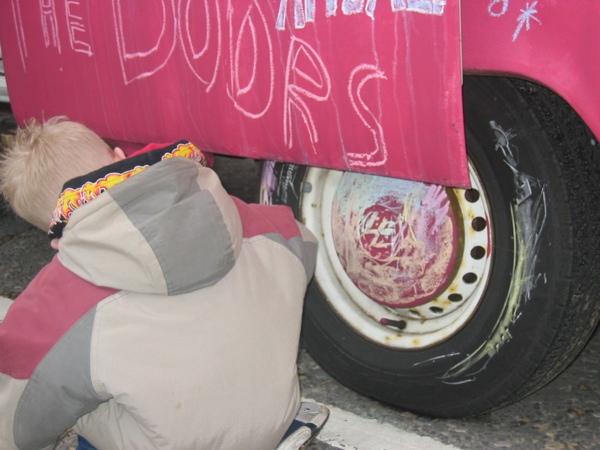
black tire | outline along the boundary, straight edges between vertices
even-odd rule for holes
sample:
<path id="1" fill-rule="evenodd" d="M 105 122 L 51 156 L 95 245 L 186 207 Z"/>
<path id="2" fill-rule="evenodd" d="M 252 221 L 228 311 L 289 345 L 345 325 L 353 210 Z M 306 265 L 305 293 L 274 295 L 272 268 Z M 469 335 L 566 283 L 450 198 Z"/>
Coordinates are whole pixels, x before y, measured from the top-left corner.
<path id="1" fill-rule="evenodd" d="M 305 311 L 303 337 L 310 354 L 327 372 L 352 389 L 381 401 L 422 414 L 440 417 L 461 417 L 480 414 L 516 401 L 542 387 L 560 373 L 580 352 L 596 327 L 600 314 L 600 304 L 594 296 L 598 289 L 600 203 L 599 199 L 600 163 L 593 136 L 573 111 L 556 95 L 532 83 L 493 77 L 466 77 L 464 85 L 465 117 L 469 158 L 481 181 L 483 193 L 489 201 L 488 227 L 493 230 L 491 265 L 486 288 L 475 311 L 461 328 L 446 339 L 430 346 L 414 349 L 398 349 L 375 343 L 352 327 L 330 305 L 319 284 L 319 272 L 309 289 Z M 271 202 L 289 204 L 300 215 L 303 196 L 302 180 L 310 168 L 279 163 L 266 165 L 262 180 L 280 180 L 267 196 Z"/>

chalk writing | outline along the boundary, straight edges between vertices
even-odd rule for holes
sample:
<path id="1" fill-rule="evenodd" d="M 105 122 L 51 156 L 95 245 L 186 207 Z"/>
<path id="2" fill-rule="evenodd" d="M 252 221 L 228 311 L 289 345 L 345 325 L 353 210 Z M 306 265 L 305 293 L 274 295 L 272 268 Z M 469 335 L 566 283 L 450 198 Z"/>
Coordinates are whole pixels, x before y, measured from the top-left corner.
<path id="1" fill-rule="evenodd" d="M 294 0 L 294 26 L 296 29 L 300 29 L 304 28 L 307 22 L 314 22 L 315 18 L 315 0 Z M 281 0 L 278 14 L 276 22 L 276 29 L 280 30 L 284 30 L 285 28 L 286 15 L 288 0 Z M 337 13 L 337 0 L 326 0 L 326 16 L 328 17 Z"/>
<path id="2" fill-rule="evenodd" d="M 175 6 L 172 1 L 165 2 L 164 0 L 160 2 L 162 17 L 160 29 L 156 30 L 156 39 L 149 48 L 132 50 L 127 49 L 130 44 L 127 40 L 125 23 L 122 11 L 122 4 L 125 0 L 113 0 L 114 27 L 115 29 L 123 78 L 126 85 L 136 80 L 151 76 L 163 68 L 167 63 L 175 48 L 176 41 Z M 127 21 L 128 36 L 136 36 L 133 28 L 138 27 L 144 30 L 141 35 L 148 33 L 148 25 L 143 21 Z"/>
<path id="3" fill-rule="evenodd" d="M 422 365 L 426 364 L 430 365 L 435 363 L 438 361 L 443 359 L 461 355 L 461 353 L 457 352 L 453 352 L 448 354 L 438 356 L 414 363 L 413 363 L 411 367 L 421 366 Z"/>
<path id="4" fill-rule="evenodd" d="M 391 10 L 396 13 L 401 11 L 414 12 L 431 15 L 443 15 L 446 0 L 391 0 Z M 294 24 L 294 28 L 299 29 L 305 28 L 306 24 L 315 21 L 315 0 L 289 0 L 293 2 Z M 342 0 L 341 4 L 342 14 L 348 15 L 364 13 L 373 20 L 375 17 L 375 12 L 377 4 L 377 0 Z M 276 29 L 281 30 L 285 30 L 288 6 L 288 0 L 280 0 L 280 4 L 276 24 Z M 326 17 L 335 16 L 337 12 L 338 6 L 337 0 L 327 0 L 325 5 Z"/>
<path id="5" fill-rule="evenodd" d="M 530 29 L 530 21 L 534 20 L 540 24 L 542 22 L 535 16 L 538 12 L 535 8 L 537 4 L 537 0 L 532 3 L 533 4 L 526 3 L 526 8 L 520 10 L 521 12 L 517 20 L 518 24 L 512 38 L 513 42 L 516 40 L 523 27 L 523 25 L 528 32 Z"/>
<path id="6" fill-rule="evenodd" d="M 51 46 L 55 47 L 58 51 L 58 53 L 61 53 L 61 47 L 59 38 L 55 4 L 53 0 L 40 0 L 40 7 L 41 21 L 45 45 L 47 49 Z"/>
<path id="7" fill-rule="evenodd" d="M 84 0 L 9 0 L 23 69 L 28 65 L 39 70 L 40 52 L 55 53 L 50 77 L 62 86 L 81 74 L 94 74 L 99 86 L 110 87 L 110 96 L 101 96 L 102 108 L 113 106 L 126 98 L 147 99 L 150 91 L 169 96 L 168 108 L 135 121 L 138 128 L 154 133 L 149 125 L 158 115 L 170 113 L 178 102 L 186 104 L 188 111 L 196 112 L 204 102 L 215 102 L 219 113 L 200 124 L 209 108 L 205 108 L 196 116 L 186 118 L 206 143 L 223 152 L 248 151 L 271 157 L 284 150 L 289 161 L 324 163 L 328 154 L 339 153 L 330 161 L 343 169 L 380 168 L 371 172 L 386 172 L 391 159 L 387 148 L 405 122 L 390 111 L 393 96 L 403 88 L 403 76 L 386 64 L 398 54 L 386 43 L 380 43 L 379 32 L 369 19 L 386 15 L 394 19 L 379 22 L 388 32 L 412 34 L 396 13 L 403 11 L 420 11 L 435 15 L 443 10 L 447 0 L 391 0 L 383 5 L 375 0 L 282 0 L 277 3 L 260 0 L 113 0 L 109 2 L 92 2 Z M 296 28 L 328 17 L 330 24 L 322 30 L 279 33 L 276 28 L 289 27 L 292 21 L 284 21 L 292 5 Z M 364 21 L 360 31 L 364 36 L 348 36 L 339 42 L 346 26 L 333 22 L 336 15 Z M 86 95 L 79 95 L 77 101 L 64 103 L 81 117 L 89 113 L 81 108 Z M 221 117 L 229 124 L 239 123 L 240 127 L 230 135 L 215 133 L 222 124 Z M 360 45 L 355 52 L 347 52 L 338 59 L 336 52 L 356 43 L 358 38 Z M 178 117 L 171 116 L 166 132 L 172 133 Z M 120 127 L 109 132 L 125 134 Z M 110 119 L 101 125 L 111 128 Z M 21 18 L 21 13 L 29 19 L 25 23 Z M 246 119 L 264 121 L 255 124 Z M 85 89 L 84 82 L 76 88 Z M 150 99 L 144 106 L 154 104 Z"/>
<path id="8" fill-rule="evenodd" d="M 27 72 L 26 67 L 27 49 L 22 18 L 21 15 L 20 5 L 18 0 L 12 0 L 13 21 L 17 32 L 17 40 L 20 58 L 24 72 Z"/>
<path id="9" fill-rule="evenodd" d="M 314 119 L 306 102 L 307 99 L 318 102 L 324 102 L 329 98 L 331 87 L 331 82 L 329 74 L 320 56 L 307 42 L 292 36 L 287 60 L 285 82 L 283 129 L 284 129 L 284 141 L 290 149 L 293 143 L 293 122 L 292 111 L 296 111 L 307 129 L 311 146 L 314 152 L 314 143 L 318 142 L 318 134 Z"/>
<path id="10" fill-rule="evenodd" d="M 392 11 L 396 12 L 403 11 L 415 12 L 424 14 L 435 15 L 442 15 L 446 4 L 446 0 L 392 0 Z"/>
<path id="11" fill-rule="evenodd" d="M 351 74 L 348 86 L 348 93 L 355 111 L 358 116 L 372 134 L 375 147 L 370 153 L 348 153 L 350 165 L 362 167 L 383 165 L 387 161 L 388 155 L 383 128 L 379 120 L 363 100 L 362 91 L 366 83 L 372 80 L 385 80 L 386 77 L 383 72 L 373 65 L 368 64 L 364 64 L 356 67 Z"/>
<path id="12" fill-rule="evenodd" d="M 375 261 L 379 261 L 385 264 L 394 258 L 403 239 L 408 239 L 409 224 L 395 211 L 383 205 L 373 205 L 365 210 L 363 215 L 357 225 L 358 242 L 367 257 Z"/>
<path id="13" fill-rule="evenodd" d="M 456 229 L 452 217 L 449 213 L 449 202 L 446 190 L 429 185 L 379 177 L 367 177 L 347 171 L 341 178 L 336 190 L 331 209 L 331 227 L 336 231 L 333 236 L 336 252 L 345 271 L 358 289 L 379 303 L 394 307 L 402 307 L 434 295 L 448 280 L 448 268 L 451 264 Z"/>
<path id="14" fill-rule="evenodd" d="M 246 10 L 239 26 L 234 26 L 233 19 L 233 8 L 230 0 L 228 11 L 230 52 L 230 82 L 227 92 L 236 109 L 241 112 L 247 117 L 257 119 L 263 116 L 269 108 L 272 102 L 274 94 L 275 76 L 273 57 L 273 47 L 266 19 L 258 3 L 254 1 Z M 268 79 L 267 98 L 263 105 L 251 105 L 258 101 L 257 95 L 258 89 L 255 89 L 258 83 L 257 76 L 257 70 L 260 49 L 264 49 L 264 41 L 267 45 L 267 50 L 265 56 L 268 61 L 267 68 L 268 73 L 261 76 L 263 82 Z M 250 67 L 250 75 L 244 83 L 242 79 L 242 65 L 245 61 Z M 242 99 L 248 99 L 242 106 Z M 237 37 L 233 31 L 237 29 Z M 252 91 L 254 95 L 247 95 Z"/>
<path id="15" fill-rule="evenodd" d="M 214 0 L 214 13 L 212 13 L 211 4 L 208 0 L 204 0 L 204 20 L 201 27 L 198 23 L 202 16 L 200 13 L 194 14 L 192 21 L 190 10 L 195 1 L 190 0 L 180 2 L 179 9 L 180 24 L 179 29 L 179 37 L 184 56 L 189 67 L 197 79 L 207 86 L 205 92 L 209 92 L 213 87 L 216 81 L 220 64 L 222 52 L 222 27 L 219 3 L 219 0 Z M 205 61 L 212 44 L 212 37 L 213 21 L 216 22 L 216 37 L 214 62 Z M 199 34 L 199 30 L 203 30 L 205 37 L 203 44 L 199 50 L 196 49 L 194 37 Z M 203 69 L 209 73 L 207 77 L 201 73 Z"/>
<path id="16" fill-rule="evenodd" d="M 438 232 L 444 223 L 449 211 L 450 206 L 447 194 L 444 187 L 440 185 L 430 185 L 425 195 L 421 201 L 421 206 L 427 209 L 438 212 L 433 217 L 433 223 L 430 228 L 429 233 L 433 234 Z"/>
<path id="17" fill-rule="evenodd" d="M 499 17 L 503 15 L 507 12 L 509 4 L 509 0 L 492 0 L 488 6 L 488 11 L 490 16 L 495 17 Z"/>
<path id="18" fill-rule="evenodd" d="M 517 135 L 511 131 L 506 131 L 495 121 L 490 121 L 490 125 L 496 136 L 496 150 L 501 150 L 505 164 L 511 169 L 515 191 L 515 200 L 511 206 L 514 223 L 514 237 L 519 257 L 515 259 L 515 265 L 510 285 L 503 309 L 489 338 L 467 357 L 447 371 L 440 379 L 444 380 L 460 376 L 468 379 L 464 381 L 472 381 L 472 377 L 485 369 L 490 359 L 500 352 L 501 348 L 512 339 L 511 330 L 514 323 L 520 318 L 522 306 L 530 299 L 531 293 L 539 280 L 546 281 L 545 274 L 536 273 L 538 254 L 542 239 L 548 212 L 545 190 L 547 186 L 539 180 L 519 170 L 518 163 L 518 148 L 510 141 Z M 483 366 L 468 373 L 474 366 L 481 362 Z M 528 186 L 528 193 L 523 192 L 523 186 Z"/>
<path id="19" fill-rule="evenodd" d="M 520 9 L 520 13 L 517 19 L 517 26 L 512 36 L 512 40 L 514 43 L 525 26 L 525 30 L 529 31 L 531 27 L 531 21 L 533 20 L 541 24 L 542 22 L 535 15 L 539 13 L 536 8 L 538 1 L 536 0 L 532 3 L 525 3 L 525 9 Z M 506 14 L 509 8 L 509 0 L 491 0 L 488 6 L 488 12 L 491 17 L 500 17 Z"/>
<path id="20" fill-rule="evenodd" d="M 516 165 L 517 163 L 514 159 L 514 155 L 513 148 L 516 149 L 515 145 L 510 142 L 516 135 L 512 129 L 505 130 L 498 124 L 493 120 L 489 122 L 490 127 L 493 131 L 495 136 L 495 151 L 501 151 L 506 159 L 513 165 Z"/>
<path id="21" fill-rule="evenodd" d="M 77 52 L 87 54 L 89 57 L 93 55 L 92 49 L 87 35 L 87 27 L 83 20 L 83 16 L 77 14 L 76 12 L 81 3 L 77 0 L 65 0 L 65 5 L 67 20 L 69 37 L 70 41 L 71 49 Z"/>
<path id="22" fill-rule="evenodd" d="M 344 0 L 342 4 L 342 12 L 346 15 L 361 13 L 366 13 L 369 17 L 373 19 L 377 0 Z"/>

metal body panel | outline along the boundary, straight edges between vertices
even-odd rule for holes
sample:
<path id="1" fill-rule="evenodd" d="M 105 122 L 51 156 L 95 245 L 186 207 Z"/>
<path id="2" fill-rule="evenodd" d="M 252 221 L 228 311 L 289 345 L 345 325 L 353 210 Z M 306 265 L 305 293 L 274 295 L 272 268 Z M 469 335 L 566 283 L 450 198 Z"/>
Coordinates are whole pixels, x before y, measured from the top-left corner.
<path id="1" fill-rule="evenodd" d="M 10 0 L 0 3 L 0 34 L 13 109 L 19 121 L 32 116 L 41 119 L 60 114 L 82 121 L 107 138 L 133 142 L 166 141 L 186 137 L 215 152 L 270 159 L 460 186 L 468 185 L 461 106 L 458 2 L 441 0 L 377 2 L 373 0 L 280 0 L 196 1 L 154 0 L 142 2 L 86 2 L 70 0 Z M 509 75 L 536 80 L 566 99 L 600 137 L 600 90 L 594 81 L 600 78 L 600 63 L 593 57 L 599 50 L 598 10 L 593 0 L 577 0 L 566 5 L 555 0 L 462 0 L 462 65 L 466 73 Z"/>
<path id="2" fill-rule="evenodd" d="M 596 56 L 600 53 L 600 29 L 597 24 L 600 18 L 598 3 L 593 0 L 579 0 L 568 2 L 553 0 L 462 0 L 463 66 L 464 73 L 477 73 L 507 75 L 533 80 L 553 90 L 570 104 L 586 122 L 596 137 L 600 137 L 600 62 Z"/>
<path id="3" fill-rule="evenodd" d="M 209 151 L 456 185 L 468 184 L 462 122 L 459 11 L 458 0 L 326 0 L 184 0 L 94 1 L 66 0 L 9 0 L 0 2 L 0 33 L 12 106 L 18 120 L 65 115 L 86 124 L 106 138 L 135 142 L 159 142 L 187 138 Z"/>

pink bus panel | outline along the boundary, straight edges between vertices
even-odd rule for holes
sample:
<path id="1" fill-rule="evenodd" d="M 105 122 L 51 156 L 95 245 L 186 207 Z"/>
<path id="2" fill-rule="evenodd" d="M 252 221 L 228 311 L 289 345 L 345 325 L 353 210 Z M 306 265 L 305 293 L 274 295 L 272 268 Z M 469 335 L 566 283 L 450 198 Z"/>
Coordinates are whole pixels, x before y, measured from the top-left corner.
<path id="1" fill-rule="evenodd" d="M 88 125 L 104 137 L 132 142 L 160 142 L 186 138 L 212 152 L 285 161 L 460 186 L 468 185 L 462 116 L 459 11 L 458 0 L 178 0 L 96 1 L 70 0 L 8 0 L 0 2 L 0 36 L 12 109 L 19 120 L 65 115 Z"/>

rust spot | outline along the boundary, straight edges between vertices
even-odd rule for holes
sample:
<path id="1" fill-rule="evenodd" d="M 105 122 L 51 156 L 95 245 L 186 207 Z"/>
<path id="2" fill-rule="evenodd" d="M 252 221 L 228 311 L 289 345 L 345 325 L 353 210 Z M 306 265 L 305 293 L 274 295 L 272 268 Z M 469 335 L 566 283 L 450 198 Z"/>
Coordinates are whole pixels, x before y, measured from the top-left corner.
<path id="1" fill-rule="evenodd" d="M 386 334 L 384 337 L 384 339 L 387 344 L 391 344 L 397 339 L 402 337 L 402 333 L 399 333 L 395 335 L 390 335 Z"/>
<path id="2" fill-rule="evenodd" d="M 414 346 L 418 346 L 422 345 L 420 343 L 420 339 L 416 338 L 415 337 L 412 341 L 412 342 Z"/>

